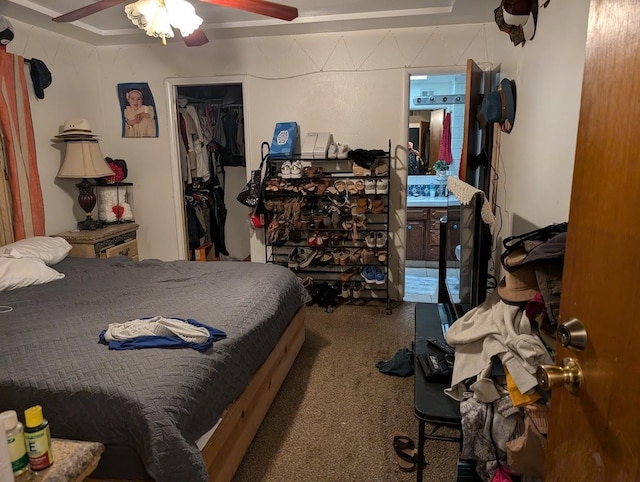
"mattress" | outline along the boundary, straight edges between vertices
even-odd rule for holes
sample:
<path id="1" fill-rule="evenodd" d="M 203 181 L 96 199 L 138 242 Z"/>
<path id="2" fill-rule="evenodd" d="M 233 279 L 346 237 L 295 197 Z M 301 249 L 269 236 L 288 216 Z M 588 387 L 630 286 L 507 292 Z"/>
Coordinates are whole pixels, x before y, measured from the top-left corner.
<path id="1" fill-rule="evenodd" d="M 18 413 L 35 404 L 41 404 L 54 437 L 94 441 L 133 448 L 140 457 L 148 474 L 156 481 L 207 480 L 207 471 L 196 443 L 197 439 L 216 424 L 224 409 L 241 393 L 251 376 L 267 357 L 295 313 L 309 298 L 298 277 L 285 268 L 271 264 L 232 262 L 199 263 L 184 261 L 163 262 L 156 260 L 133 262 L 127 258 L 95 259 L 67 258 L 53 268 L 65 274 L 65 278 L 46 284 L 0 293 L 0 304 L 12 307 L 12 312 L 0 314 L 0 410 L 15 409 Z M 193 319 L 224 331 L 228 338 L 216 342 L 205 354 L 187 348 L 169 349 L 112 350 L 98 342 L 98 334 L 110 323 L 157 315 Z"/>

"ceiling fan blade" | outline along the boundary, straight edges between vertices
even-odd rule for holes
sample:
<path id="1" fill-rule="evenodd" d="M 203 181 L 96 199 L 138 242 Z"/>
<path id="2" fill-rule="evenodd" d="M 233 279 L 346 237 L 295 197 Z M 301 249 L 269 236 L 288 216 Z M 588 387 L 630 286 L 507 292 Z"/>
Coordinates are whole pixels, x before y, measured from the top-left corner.
<path id="1" fill-rule="evenodd" d="M 205 44 L 209 42 L 209 40 L 206 36 L 204 32 L 201 28 L 197 28 L 193 33 L 186 37 L 182 37 L 185 43 L 188 47 L 200 46 Z"/>
<path id="2" fill-rule="evenodd" d="M 271 2 L 264 0 L 200 0 L 201 2 L 233 8 L 267 16 L 284 20 L 290 21 L 298 17 L 298 12 L 297 8 L 289 6 Z"/>
<path id="3" fill-rule="evenodd" d="M 54 18 L 51 20 L 58 22 L 72 22 L 114 6 L 125 2 L 128 0 L 101 0 Z"/>

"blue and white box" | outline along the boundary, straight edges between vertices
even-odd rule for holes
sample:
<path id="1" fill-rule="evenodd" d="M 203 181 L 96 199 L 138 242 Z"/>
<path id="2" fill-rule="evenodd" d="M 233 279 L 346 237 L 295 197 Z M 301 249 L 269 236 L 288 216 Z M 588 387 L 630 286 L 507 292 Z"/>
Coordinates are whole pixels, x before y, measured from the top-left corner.
<path id="1" fill-rule="evenodd" d="M 297 143 L 298 133 L 298 126 L 296 122 L 279 122 L 276 125 L 270 149 L 270 155 L 273 157 L 278 157 L 282 158 L 293 157 Z"/>

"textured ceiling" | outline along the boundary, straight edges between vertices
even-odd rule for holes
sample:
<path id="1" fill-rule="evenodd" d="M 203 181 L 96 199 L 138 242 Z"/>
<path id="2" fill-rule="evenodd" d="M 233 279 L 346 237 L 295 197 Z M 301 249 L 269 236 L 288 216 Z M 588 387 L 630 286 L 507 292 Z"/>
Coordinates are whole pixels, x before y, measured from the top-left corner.
<path id="1" fill-rule="evenodd" d="M 199 15 L 204 18 L 203 30 L 210 39 L 221 38 L 252 37 L 270 35 L 293 35 L 297 34 L 443 25 L 493 22 L 493 10 L 499 4 L 499 0 L 396 0 L 392 2 L 385 0 L 300 0 L 278 1 L 298 8 L 299 17 L 291 23 L 229 8 L 211 5 L 197 0 L 190 0 Z M 158 41 L 148 37 L 125 17 L 124 6 L 130 1 L 69 24 L 52 22 L 51 18 L 90 4 L 89 0 L 2 0 L 0 4 L 0 14 L 30 24 L 96 45 L 115 45 Z"/>

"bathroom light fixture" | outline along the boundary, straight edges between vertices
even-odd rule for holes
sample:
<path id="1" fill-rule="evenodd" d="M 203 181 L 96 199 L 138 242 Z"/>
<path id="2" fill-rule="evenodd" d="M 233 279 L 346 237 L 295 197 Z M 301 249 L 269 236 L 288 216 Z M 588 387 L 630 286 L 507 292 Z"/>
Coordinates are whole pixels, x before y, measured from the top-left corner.
<path id="1" fill-rule="evenodd" d="M 191 4 L 184 0 L 139 0 L 134 3 L 125 6 L 125 12 L 134 25 L 145 31 L 148 36 L 157 37 L 161 37 L 163 45 L 166 45 L 166 38 L 174 38 L 174 33 L 172 27 L 179 29 L 183 37 L 186 37 L 193 33 L 202 23 L 204 20 L 195 13 L 195 9 Z"/>

